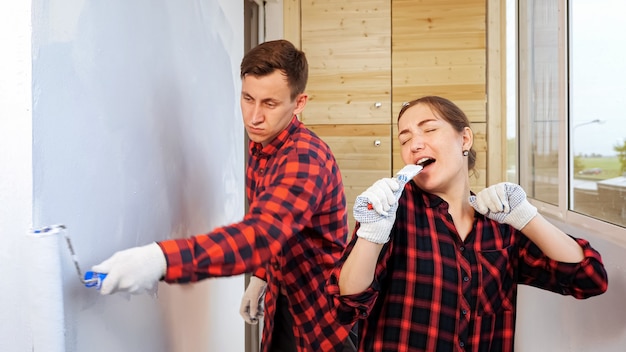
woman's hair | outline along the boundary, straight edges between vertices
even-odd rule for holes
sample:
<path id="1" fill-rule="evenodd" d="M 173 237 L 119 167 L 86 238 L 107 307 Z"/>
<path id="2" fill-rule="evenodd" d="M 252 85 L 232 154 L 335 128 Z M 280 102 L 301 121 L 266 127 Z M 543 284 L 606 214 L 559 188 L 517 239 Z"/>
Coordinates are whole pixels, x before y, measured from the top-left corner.
<path id="1" fill-rule="evenodd" d="M 240 76 L 242 79 L 248 74 L 259 77 L 265 76 L 271 74 L 276 70 L 280 70 L 286 77 L 289 86 L 291 90 L 291 100 L 295 99 L 297 95 L 304 92 L 308 78 L 308 64 L 304 52 L 300 51 L 290 42 L 286 40 L 275 40 L 262 43 L 249 51 L 243 58 L 240 68 Z"/>
<path id="2" fill-rule="evenodd" d="M 452 125 L 455 130 L 462 133 L 465 127 L 470 127 L 470 123 L 465 113 L 456 105 L 448 99 L 437 96 L 425 96 L 403 104 L 402 108 L 398 116 L 398 121 L 406 111 L 411 107 L 418 104 L 424 104 L 428 106 L 440 117 Z M 472 146 L 469 151 L 468 160 L 468 169 L 474 171 L 476 160 L 476 152 Z"/>

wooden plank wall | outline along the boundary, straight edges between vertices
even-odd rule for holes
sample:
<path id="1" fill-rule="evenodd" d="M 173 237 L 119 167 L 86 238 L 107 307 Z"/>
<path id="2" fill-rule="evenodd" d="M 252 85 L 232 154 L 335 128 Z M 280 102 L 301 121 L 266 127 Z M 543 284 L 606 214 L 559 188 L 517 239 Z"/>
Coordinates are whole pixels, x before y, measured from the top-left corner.
<path id="1" fill-rule="evenodd" d="M 394 125 L 394 135 L 397 135 L 395 121 L 403 103 L 425 95 L 440 95 L 453 101 L 468 115 L 475 135 L 474 147 L 478 153 L 477 168 L 477 178 L 472 180 L 473 190 L 480 190 L 486 186 L 486 124 L 487 120 L 486 105 L 486 0 L 420 0 L 392 0 L 392 94 Z M 393 167 L 395 172 L 404 166 L 398 153 L 399 143 L 395 140 L 394 148 Z"/>
<path id="2" fill-rule="evenodd" d="M 301 116 L 304 123 L 312 124 L 390 124 L 391 104 L 391 29 L 389 0 L 340 1 L 336 0 L 301 1 L 301 46 L 309 61 L 309 82 L 307 90 L 309 95 L 309 104 Z"/>
<path id="3" fill-rule="evenodd" d="M 284 38 L 290 40 L 306 52 L 310 66 L 310 76 L 307 90 L 311 100 L 300 118 L 332 147 L 344 177 L 351 219 L 351 207 L 354 197 L 378 178 L 391 176 L 403 166 L 399 153 L 396 119 L 403 102 L 431 94 L 445 96 L 459 105 L 469 117 L 475 136 L 474 147 L 478 153 L 476 178 L 472 179 L 472 189 L 477 192 L 486 186 L 487 178 L 487 51 L 487 2 L 496 0 L 318 0 L 314 1 L 284 0 Z"/>
<path id="4" fill-rule="evenodd" d="M 329 144 L 335 155 L 343 177 L 350 220 L 352 220 L 352 206 L 356 197 L 379 178 L 391 176 L 392 143 L 391 124 L 391 9 L 389 0 L 367 0 L 359 1 L 337 0 L 300 1 L 300 42 L 309 62 L 309 79 L 307 90 L 309 101 L 301 116 L 303 122 Z"/>

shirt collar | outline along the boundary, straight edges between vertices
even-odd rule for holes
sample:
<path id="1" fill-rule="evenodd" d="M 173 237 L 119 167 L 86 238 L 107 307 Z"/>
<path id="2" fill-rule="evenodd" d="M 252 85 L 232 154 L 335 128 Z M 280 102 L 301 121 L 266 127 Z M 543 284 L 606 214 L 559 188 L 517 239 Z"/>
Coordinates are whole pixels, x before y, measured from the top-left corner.
<path id="1" fill-rule="evenodd" d="M 420 190 L 425 206 L 431 208 L 435 208 L 442 204 L 444 201 L 443 199 L 436 195 L 426 192 L 423 191 L 416 186 L 416 188 Z"/>
<path id="2" fill-rule="evenodd" d="M 443 203 L 446 206 L 448 206 L 447 202 L 446 202 L 441 198 L 440 197 L 430 193 L 422 191 L 420 189 L 426 207 L 433 208 L 437 207 Z M 474 192 L 470 190 L 470 195 L 475 195 L 475 193 Z M 418 189 L 420 188 L 416 186 L 417 190 Z"/>

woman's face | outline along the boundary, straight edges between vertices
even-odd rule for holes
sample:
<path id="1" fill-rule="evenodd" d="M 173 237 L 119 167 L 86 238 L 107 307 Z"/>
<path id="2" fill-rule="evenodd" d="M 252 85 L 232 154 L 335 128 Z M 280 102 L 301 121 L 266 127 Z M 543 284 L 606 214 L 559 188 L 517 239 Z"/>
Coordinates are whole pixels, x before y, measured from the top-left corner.
<path id="1" fill-rule="evenodd" d="M 408 108 L 398 121 L 399 132 L 398 136 L 401 147 L 401 156 L 405 164 L 411 164 L 424 163 L 425 167 L 414 179 L 417 185 L 425 191 L 433 193 L 445 192 L 450 185 L 468 182 L 468 170 L 467 157 L 463 155 L 463 151 L 471 148 L 473 136 L 471 130 L 467 127 L 461 132 L 454 129 L 452 125 L 438 115 L 427 105 L 421 103 Z"/>

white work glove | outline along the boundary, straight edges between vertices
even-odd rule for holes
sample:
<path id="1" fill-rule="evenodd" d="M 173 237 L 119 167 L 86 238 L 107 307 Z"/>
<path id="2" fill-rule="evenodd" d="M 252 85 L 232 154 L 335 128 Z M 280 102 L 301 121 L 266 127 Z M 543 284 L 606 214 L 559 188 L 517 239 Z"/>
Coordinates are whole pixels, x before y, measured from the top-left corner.
<path id="1" fill-rule="evenodd" d="M 508 224 L 519 230 L 520 230 L 537 215 L 537 209 L 527 201 L 526 194 L 520 185 L 512 183 L 504 182 L 489 187 L 479 192 L 477 195 L 469 197 L 470 204 L 480 213 L 500 223 Z"/>
<path id="2" fill-rule="evenodd" d="M 419 165 L 407 165 L 393 178 L 384 178 L 377 181 L 364 192 L 356 198 L 353 211 L 355 220 L 359 222 L 360 226 L 356 235 L 373 243 L 383 244 L 389 241 L 391 230 L 395 221 L 398 202 L 406 184 L 421 171 L 423 167 Z"/>
<path id="3" fill-rule="evenodd" d="M 242 298 L 240 308 L 240 314 L 248 324 L 257 324 L 259 320 L 263 317 L 264 309 L 262 303 L 265 290 L 267 285 L 265 281 L 253 275 L 250 279 L 248 286 Z"/>
<path id="4" fill-rule="evenodd" d="M 157 283 L 165 274 L 167 266 L 165 255 L 158 244 L 155 242 L 144 246 L 132 248 L 117 252 L 111 257 L 98 265 L 92 267 L 92 271 L 107 274 L 102 283 L 100 293 L 104 295 L 119 292 L 126 292 L 134 294 L 155 291 Z"/>

